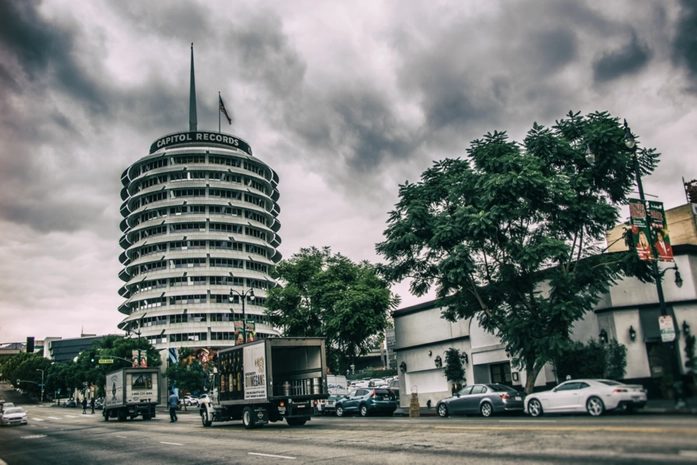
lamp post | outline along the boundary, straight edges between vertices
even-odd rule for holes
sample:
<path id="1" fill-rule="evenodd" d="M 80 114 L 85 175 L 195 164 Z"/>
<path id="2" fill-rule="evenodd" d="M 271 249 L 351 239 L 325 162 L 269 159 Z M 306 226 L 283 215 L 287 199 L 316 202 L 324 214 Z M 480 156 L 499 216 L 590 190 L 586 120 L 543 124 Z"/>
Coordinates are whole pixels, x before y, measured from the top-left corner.
<path id="1" fill-rule="evenodd" d="M 246 333 L 246 322 L 245 301 L 248 296 L 250 301 L 254 301 L 255 297 L 253 287 L 244 292 L 235 291 L 234 289 L 230 289 L 229 300 L 232 304 L 235 295 L 239 296 L 241 300 L 242 306 L 242 316 L 243 320 L 242 324 L 243 330 L 243 343 L 246 343 L 247 336 Z"/>
<path id="2" fill-rule="evenodd" d="M 665 300 L 662 284 L 662 280 L 663 276 L 667 270 L 671 269 L 675 270 L 675 283 L 680 288 L 683 282 L 678 270 L 677 265 L 673 267 L 662 270 L 659 269 L 657 259 L 650 259 L 651 272 L 654 278 L 659 302 L 660 316 L 668 316 L 668 312 Z M 682 392 L 682 384 L 680 381 L 680 370 L 678 360 L 678 355 L 676 351 L 675 340 L 666 342 L 671 362 L 671 369 L 673 377 L 674 395 L 676 403 L 676 407 L 683 405 Z M 639 195 L 642 205 L 646 206 L 646 202 L 641 179 L 641 171 L 636 151 L 636 143 L 625 118 L 624 125 L 625 131 L 624 140 L 626 147 L 632 150 L 632 154 L 637 186 Z M 655 249 L 654 240 L 649 240 L 653 258 L 658 256 Z M 649 211 L 645 207 L 647 224 L 651 223 Z"/>
<path id="3" fill-rule="evenodd" d="M 36 369 L 36 371 L 40 371 L 41 373 L 41 383 L 40 388 L 41 386 L 40 402 L 43 403 L 44 389 L 44 370 L 42 369 Z"/>

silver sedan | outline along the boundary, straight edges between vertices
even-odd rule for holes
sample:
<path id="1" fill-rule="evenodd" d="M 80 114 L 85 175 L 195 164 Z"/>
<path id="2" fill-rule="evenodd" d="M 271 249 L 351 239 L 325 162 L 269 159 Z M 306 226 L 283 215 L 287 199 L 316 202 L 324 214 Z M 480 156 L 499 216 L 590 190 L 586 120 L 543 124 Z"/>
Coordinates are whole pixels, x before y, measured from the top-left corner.
<path id="1" fill-rule="evenodd" d="M 525 394 L 505 385 L 499 384 L 476 384 L 465 387 L 452 396 L 439 401 L 436 407 L 439 416 L 444 417 L 451 415 L 480 415 L 487 417 L 499 412 L 512 412 L 523 413 Z"/>

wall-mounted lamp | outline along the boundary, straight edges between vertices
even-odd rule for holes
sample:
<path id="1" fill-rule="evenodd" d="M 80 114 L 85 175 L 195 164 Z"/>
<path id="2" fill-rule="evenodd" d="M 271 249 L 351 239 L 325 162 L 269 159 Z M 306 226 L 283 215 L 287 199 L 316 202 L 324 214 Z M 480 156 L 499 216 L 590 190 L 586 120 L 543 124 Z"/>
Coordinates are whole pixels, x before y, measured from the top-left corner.
<path id="1" fill-rule="evenodd" d="M 430 349 L 428 352 L 429 357 L 432 356 L 432 352 Z"/>
<path id="2" fill-rule="evenodd" d="M 603 344 L 607 343 L 608 341 L 608 335 L 605 329 L 601 329 L 599 335 L 599 341 Z"/>
<path id="3" fill-rule="evenodd" d="M 403 361 L 402 361 L 399 366 L 402 373 L 406 373 L 407 371 L 407 364 Z"/>
<path id="4" fill-rule="evenodd" d="M 461 360 L 463 364 L 468 364 L 468 362 L 469 362 L 467 353 L 463 352 L 460 355 Z"/>
<path id="5" fill-rule="evenodd" d="M 629 336 L 631 341 L 635 341 L 637 333 L 635 329 L 630 324 L 629 331 Z"/>
<path id="6" fill-rule="evenodd" d="M 441 368 L 442 366 L 442 358 L 440 356 L 436 356 L 435 360 L 435 365 L 437 368 Z"/>

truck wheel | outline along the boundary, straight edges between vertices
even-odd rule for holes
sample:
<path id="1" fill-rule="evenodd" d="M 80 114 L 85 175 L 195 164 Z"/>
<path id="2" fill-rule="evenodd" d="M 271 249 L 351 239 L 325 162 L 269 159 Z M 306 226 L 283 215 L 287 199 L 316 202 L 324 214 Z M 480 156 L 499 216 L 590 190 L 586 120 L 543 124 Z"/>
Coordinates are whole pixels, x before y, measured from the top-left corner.
<path id="1" fill-rule="evenodd" d="M 202 410 L 201 413 L 201 418 L 203 427 L 209 427 L 212 425 L 212 421 L 209 420 L 209 416 L 207 410 Z"/>
<path id="2" fill-rule="evenodd" d="M 255 425 L 254 410 L 250 407 L 245 407 L 242 414 L 242 418 L 244 426 L 247 429 L 251 429 L 255 427 Z"/>

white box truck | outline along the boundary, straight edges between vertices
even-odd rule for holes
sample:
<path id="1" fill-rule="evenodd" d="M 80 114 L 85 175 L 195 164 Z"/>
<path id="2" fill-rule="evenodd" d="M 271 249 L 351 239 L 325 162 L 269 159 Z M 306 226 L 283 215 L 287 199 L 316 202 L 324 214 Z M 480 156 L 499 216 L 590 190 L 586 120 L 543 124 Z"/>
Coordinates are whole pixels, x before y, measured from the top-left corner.
<path id="1" fill-rule="evenodd" d="M 265 424 L 284 420 L 291 426 L 304 425 L 311 417 L 318 402 L 328 397 L 326 378 L 326 361 L 325 342 L 323 338 L 269 338 L 221 350 L 217 355 L 217 360 L 211 381 L 212 388 L 208 393 L 208 398 L 201 403 L 199 410 L 203 426 L 208 428 L 213 422 L 241 420 L 247 429 Z"/>
<path id="2" fill-rule="evenodd" d="M 115 418 L 122 422 L 128 418 L 133 419 L 139 416 L 144 420 L 149 420 L 156 417 L 156 406 L 160 403 L 159 382 L 159 370 L 151 368 L 123 368 L 107 374 L 105 390 L 106 394 L 102 413 L 105 421 Z"/>

